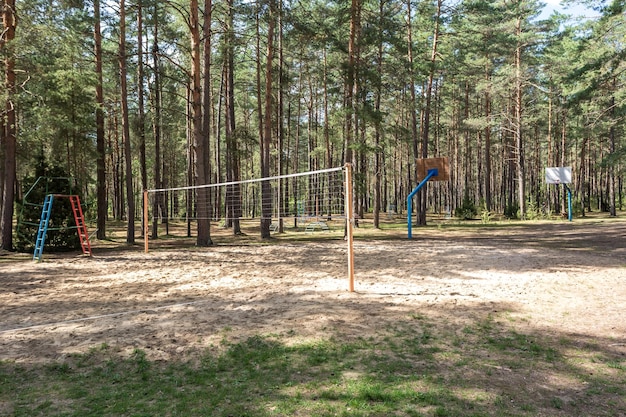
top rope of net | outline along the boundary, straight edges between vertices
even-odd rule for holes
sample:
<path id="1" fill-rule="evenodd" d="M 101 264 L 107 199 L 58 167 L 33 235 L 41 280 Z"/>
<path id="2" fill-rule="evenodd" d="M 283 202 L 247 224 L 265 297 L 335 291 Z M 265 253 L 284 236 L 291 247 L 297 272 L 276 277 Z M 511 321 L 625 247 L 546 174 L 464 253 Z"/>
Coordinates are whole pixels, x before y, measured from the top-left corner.
<path id="1" fill-rule="evenodd" d="M 149 189 L 145 192 L 152 193 L 171 191 L 178 191 L 193 190 L 201 188 L 206 188 L 226 186 L 239 184 L 254 183 L 284 179 L 328 173 L 340 171 L 344 169 L 344 167 L 338 167 L 334 168 L 331 168 L 300 173 L 288 174 L 270 177 L 258 178 L 246 180 L 234 181 L 211 184 L 199 185 L 169 188 L 155 189 Z"/>

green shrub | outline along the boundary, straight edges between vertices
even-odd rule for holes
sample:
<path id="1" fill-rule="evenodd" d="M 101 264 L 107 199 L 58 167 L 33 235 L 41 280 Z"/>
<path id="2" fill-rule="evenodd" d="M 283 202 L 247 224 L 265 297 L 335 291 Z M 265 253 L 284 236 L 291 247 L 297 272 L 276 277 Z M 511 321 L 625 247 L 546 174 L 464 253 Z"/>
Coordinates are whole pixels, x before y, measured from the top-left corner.
<path id="1" fill-rule="evenodd" d="M 540 206 L 533 200 L 529 200 L 527 203 L 526 214 L 526 219 L 529 220 L 538 220 L 544 218 L 545 216 Z"/>
<path id="2" fill-rule="evenodd" d="M 466 194 L 463 199 L 462 205 L 455 210 L 455 217 L 465 220 L 473 219 L 477 214 L 477 209 L 474 201 L 470 199 L 469 195 Z"/>
<path id="3" fill-rule="evenodd" d="M 512 205 L 507 205 L 504 210 L 504 216 L 508 219 L 518 219 L 519 217 L 519 205 L 515 204 L 510 204 Z"/>

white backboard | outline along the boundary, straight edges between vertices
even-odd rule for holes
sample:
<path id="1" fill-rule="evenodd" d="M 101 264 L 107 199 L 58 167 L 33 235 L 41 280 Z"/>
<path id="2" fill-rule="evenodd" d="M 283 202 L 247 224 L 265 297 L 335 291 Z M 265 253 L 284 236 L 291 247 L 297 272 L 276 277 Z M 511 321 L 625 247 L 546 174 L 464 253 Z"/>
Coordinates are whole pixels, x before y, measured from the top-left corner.
<path id="1" fill-rule="evenodd" d="M 572 171 L 571 167 L 550 167 L 546 169 L 545 177 L 547 184 L 570 184 L 572 181 Z"/>

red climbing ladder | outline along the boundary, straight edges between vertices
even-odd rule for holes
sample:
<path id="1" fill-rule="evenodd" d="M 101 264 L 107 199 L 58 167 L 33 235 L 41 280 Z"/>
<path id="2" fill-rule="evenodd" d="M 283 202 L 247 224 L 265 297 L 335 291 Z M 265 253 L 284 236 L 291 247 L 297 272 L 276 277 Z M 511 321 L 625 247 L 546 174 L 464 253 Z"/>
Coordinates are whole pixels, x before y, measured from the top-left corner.
<path id="1" fill-rule="evenodd" d="M 76 195 L 70 195 L 69 197 L 71 204 L 78 233 L 83 253 L 90 256 L 92 255 L 91 248 L 87 231 L 85 224 L 84 217 L 79 197 Z"/>

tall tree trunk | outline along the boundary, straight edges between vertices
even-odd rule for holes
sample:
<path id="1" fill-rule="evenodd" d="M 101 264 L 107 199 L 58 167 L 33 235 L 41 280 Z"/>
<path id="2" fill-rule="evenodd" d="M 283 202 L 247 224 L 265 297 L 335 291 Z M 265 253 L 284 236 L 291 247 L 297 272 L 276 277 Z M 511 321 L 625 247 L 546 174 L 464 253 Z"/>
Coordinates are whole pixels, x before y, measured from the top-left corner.
<path id="1" fill-rule="evenodd" d="M 324 123 L 324 133 L 323 131 L 326 153 L 326 168 L 332 168 L 332 149 L 330 139 L 329 103 L 328 84 L 328 73 L 327 52 L 324 48 L 323 55 L 323 101 Z M 328 201 L 328 209 L 327 207 L 328 216 L 327 220 L 330 221 L 332 217 L 332 197 L 329 192 Z"/>
<path id="2" fill-rule="evenodd" d="M 108 146 L 111 150 L 109 160 L 112 171 L 111 180 L 112 184 L 111 188 L 113 197 L 113 219 L 122 221 L 123 216 L 123 207 L 121 203 L 121 182 L 120 165 L 122 160 L 119 148 L 119 127 L 118 114 L 112 109 L 110 109 L 111 117 L 109 117 L 108 130 Z"/>
<path id="3" fill-rule="evenodd" d="M 380 115 L 382 91 L 383 51 L 383 46 L 384 38 L 380 36 L 378 40 L 377 69 L 377 76 L 378 76 L 376 89 L 375 106 L 376 115 L 375 124 L 375 151 L 374 184 L 373 224 L 375 228 L 380 228 L 381 192 L 381 148 L 381 120 Z M 384 8 L 385 0 L 379 0 L 379 26 L 381 35 L 382 35 Z"/>
<path id="4" fill-rule="evenodd" d="M 137 62 L 137 84 L 138 106 L 138 116 L 137 131 L 139 139 L 140 165 L 142 190 L 146 190 L 148 186 L 146 159 L 146 141 L 144 97 L 144 58 L 143 35 L 143 9 L 142 0 L 137 0 L 137 53 L 138 57 Z M 142 220 L 141 235 L 143 236 L 145 229 L 144 220 L 142 215 Z M 142 199 L 142 206 L 144 204 Z"/>
<path id="5" fill-rule="evenodd" d="M 491 176 L 492 172 L 491 151 L 491 98 L 489 90 L 486 90 L 484 94 L 485 106 L 485 116 L 486 126 L 484 130 L 485 141 L 484 145 L 485 149 L 485 176 L 484 180 L 485 194 L 485 211 L 492 211 L 492 187 Z M 489 85 L 490 79 L 489 71 L 487 71 L 486 78 Z"/>
<path id="6" fill-rule="evenodd" d="M 191 57 L 192 61 L 191 79 L 192 139 L 195 152 L 196 174 L 196 185 L 201 187 L 196 189 L 197 201 L 197 246 L 204 247 L 211 245 L 209 215 L 210 211 L 208 193 L 208 188 L 202 186 L 208 184 L 210 175 L 208 168 L 209 161 L 207 137 L 203 133 L 202 100 L 201 67 L 200 42 L 200 28 L 198 0 L 190 0 Z"/>
<path id="7" fill-rule="evenodd" d="M 156 189 L 162 188 L 161 161 L 161 76 L 159 42 L 159 12 L 158 8 L 159 2 L 154 2 L 154 27 L 152 51 L 152 57 L 154 70 L 153 91 L 153 106 L 154 110 L 153 121 L 154 149 L 154 180 Z M 161 207 L 164 199 L 160 193 L 156 193 L 153 203 L 153 218 L 151 238 L 155 239 L 158 237 L 158 225 Z"/>
<path id="8" fill-rule="evenodd" d="M 211 27 L 212 23 L 212 0 L 204 0 L 204 12 L 203 35 L 203 56 L 204 60 L 203 83 L 203 97 L 202 101 L 203 111 L 203 120 L 202 129 L 207 138 L 208 144 L 209 161 L 211 160 L 210 155 L 210 143 L 212 135 L 211 127 L 212 109 L 212 81 L 210 72 L 212 64 L 212 31 Z"/>
<path id="9" fill-rule="evenodd" d="M 269 16 L 267 40 L 267 55 L 265 83 L 265 97 L 264 132 L 261 144 L 261 175 L 264 179 L 270 176 L 270 149 L 272 129 L 272 71 L 274 51 L 274 38 L 276 7 L 275 0 L 270 0 L 269 5 Z M 272 219 L 272 191 L 269 181 L 264 181 L 261 183 L 262 191 L 261 189 L 262 196 L 261 237 L 265 239 L 270 238 L 270 227 Z"/>
<path id="10" fill-rule="evenodd" d="M 119 46 L 119 54 L 118 58 L 119 68 L 122 127 L 122 138 L 124 146 L 126 195 L 127 203 L 127 233 L 126 240 L 128 244 L 135 244 L 135 232 L 134 228 L 135 214 L 135 202 L 133 188 L 132 159 L 130 137 L 129 114 L 128 103 L 127 80 L 126 53 L 126 19 L 125 0 L 120 0 L 120 23 Z"/>
<path id="11" fill-rule="evenodd" d="M 256 56 L 255 64 L 256 88 L 256 106 L 258 121 L 258 136 L 261 149 L 261 160 L 263 157 L 263 137 L 264 133 L 263 124 L 264 124 L 263 111 L 262 80 L 261 82 L 262 63 L 261 59 L 262 55 L 261 48 L 261 12 L 262 8 L 261 1 L 257 0 L 257 4 L 255 16 L 256 38 L 255 52 Z"/>
<path id="12" fill-rule="evenodd" d="M 240 180 L 238 148 L 235 136 L 235 129 L 236 125 L 235 118 L 234 70 L 234 44 L 235 40 L 234 25 L 234 0 L 228 0 L 227 3 L 228 14 L 226 18 L 226 30 L 224 42 L 225 61 L 226 65 L 225 69 L 226 73 L 225 81 L 226 85 L 225 104 L 225 126 L 227 182 L 235 182 Z M 226 201 L 227 207 L 228 223 L 231 225 L 234 236 L 241 234 L 240 220 L 241 214 L 241 184 L 228 185 Z"/>
<path id="13" fill-rule="evenodd" d="M 277 121 L 277 169 L 278 175 L 282 175 L 286 174 L 283 153 L 285 146 L 284 106 L 285 96 L 285 84 L 284 75 L 285 71 L 284 62 L 284 38 L 283 15 L 283 2 L 280 0 L 278 6 L 278 72 Z M 278 198 L 279 196 L 278 207 L 279 227 L 278 232 L 283 234 L 284 230 L 283 218 L 286 212 L 286 205 L 288 200 L 287 195 L 287 189 L 288 181 L 279 180 L 278 189 Z"/>
<path id="14" fill-rule="evenodd" d="M 186 122 L 186 182 L 188 186 L 195 186 L 195 155 L 193 139 L 193 128 L 190 120 L 192 120 L 191 97 L 191 92 L 189 86 L 186 90 L 187 97 L 185 109 Z M 192 237 L 192 219 L 196 217 L 196 213 L 193 211 L 196 209 L 195 198 L 196 194 L 193 189 L 188 189 L 186 193 L 186 217 L 187 237 Z"/>
<path id="15" fill-rule="evenodd" d="M 557 167 L 554 149 L 555 147 L 555 143 L 553 135 L 554 129 L 554 118 L 553 101 L 551 88 L 548 92 L 548 120 L 547 143 L 547 148 L 548 152 L 547 157 L 547 167 Z M 557 193 L 556 188 L 558 187 L 548 187 L 547 196 L 547 207 L 549 212 L 551 212 L 553 208 L 553 201 L 556 201 L 553 197 L 554 193 Z"/>
<path id="16" fill-rule="evenodd" d="M 345 101 L 346 111 L 345 154 L 345 163 L 354 163 L 353 149 L 353 145 L 358 129 L 356 125 L 357 118 L 356 111 L 357 100 L 356 95 L 356 91 L 358 87 L 357 73 L 357 57 L 359 21 L 360 17 L 361 0 L 352 0 L 351 7 L 351 11 L 350 28 L 348 50 L 348 69 L 345 90 L 346 97 Z"/>
<path id="17" fill-rule="evenodd" d="M 563 112 L 561 125 L 561 151 L 559 163 L 555 164 L 557 166 L 563 166 L 566 160 L 567 129 L 568 125 L 567 124 L 567 110 L 564 109 Z M 566 208 L 567 203 L 566 198 L 566 193 L 563 191 L 563 195 L 560 199 L 560 212 L 565 213 L 567 209 Z M 577 182 L 581 183 L 583 178 L 579 177 Z M 582 214 L 584 217 L 584 205 L 582 208 Z M 581 202 L 585 200 L 581 196 Z"/>
<path id="18" fill-rule="evenodd" d="M 354 165 L 355 161 L 353 148 L 353 144 L 358 133 L 358 117 L 356 109 L 357 103 L 358 80 L 357 75 L 358 37 L 360 22 L 361 0 L 352 0 L 351 5 L 351 11 L 350 28 L 348 48 L 348 68 L 345 89 L 346 128 L 345 126 L 344 158 L 345 163 Z M 357 207 L 356 203 L 358 200 L 357 192 L 352 191 L 352 206 L 353 210 Z M 354 213 L 345 213 L 351 218 L 355 219 Z M 347 224 L 343 234 L 348 234 Z"/>
<path id="19" fill-rule="evenodd" d="M 578 173 L 577 192 L 579 196 L 580 200 L 581 209 L 583 217 L 585 216 L 585 210 L 590 211 L 589 200 L 587 193 L 587 189 L 589 181 L 589 173 L 587 169 L 587 163 L 588 159 L 587 154 L 587 143 L 590 141 L 585 131 L 585 137 L 580 148 L 580 153 L 578 163 L 579 166 Z M 564 207 L 561 212 L 565 212 Z"/>
<path id="20" fill-rule="evenodd" d="M 13 98 L 15 94 L 16 83 L 15 64 L 15 56 L 12 51 L 7 51 L 5 63 L 5 82 L 6 100 L 5 104 L 6 118 L 3 124 L 4 128 L 4 134 L 0 136 L 3 140 L 4 158 L 4 178 L 2 204 L 2 211 L 0 221 L 0 248 L 6 250 L 12 250 L 13 246 L 12 233 L 16 180 L 16 149 L 17 145 L 16 130 L 16 113 Z M 2 42 L 4 47 L 12 47 L 11 43 L 14 39 L 17 25 L 17 17 L 15 5 L 15 0 L 5 0 L 2 15 L 3 28 L 4 32 Z"/>
<path id="21" fill-rule="evenodd" d="M 299 159 L 300 152 L 301 132 L 302 131 L 300 122 L 296 122 L 295 133 L 294 158 L 292 158 L 293 167 L 292 171 L 298 173 L 300 164 Z M 303 214 L 300 209 L 299 204 L 300 194 L 301 192 L 297 178 L 292 178 L 293 184 L 292 188 L 294 197 L 293 199 L 294 205 L 293 211 L 296 215 L 294 217 L 294 228 L 298 228 L 298 217 Z M 303 86 L 303 79 L 304 65 L 299 65 L 298 82 L 298 90 L 302 92 Z M 302 100 L 297 100 L 297 106 L 295 119 L 299 121 L 302 116 Z"/>
<path id="22" fill-rule="evenodd" d="M 411 118 L 410 121 L 411 125 L 410 126 L 412 138 L 413 154 L 414 160 L 419 159 L 419 141 L 416 104 L 417 102 L 414 64 L 413 45 L 412 22 L 412 9 L 411 5 L 412 0 L 407 0 L 407 54 L 409 69 L 410 100 L 409 109 Z M 415 186 L 411 182 L 411 171 L 409 168 L 408 172 L 409 188 Z M 417 166 L 415 161 L 408 166 L 415 166 L 415 176 L 417 179 Z"/>
<path id="23" fill-rule="evenodd" d="M 472 172 L 472 156 L 471 135 L 468 127 L 463 127 L 463 133 L 465 149 L 465 154 L 463 166 L 464 166 L 464 174 L 463 193 L 462 198 L 469 197 L 470 195 Z M 464 107 L 463 120 L 466 121 L 470 118 L 470 88 L 469 81 L 464 82 Z"/>
<path id="24" fill-rule="evenodd" d="M 609 213 L 611 217 L 616 217 L 617 214 L 616 209 L 615 174 L 615 164 L 618 162 L 615 160 L 616 144 L 616 136 L 615 121 L 618 118 L 616 105 L 615 92 L 617 88 L 617 78 L 614 76 L 612 83 L 612 92 L 610 102 L 611 125 L 609 131 L 609 156 L 610 160 L 608 164 L 607 164 L 609 204 Z"/>
<path id="25" fill-rule="evenodd" d="M 215 172 L 216 183 L 220 183 L 224 182 L 224 172 L 226 168 L 221 162 L 223 158 L 222 145 L 222 122 L 225 112 L 221 111 L 225 102 L 226 76 L 226 70 L 227 64 L 224 60 L 222 64 L 220 80 L 220 86 L 218 95 L 218 99 L 216 111 L 216 131 L 214 159 L 216 174 Z M 216 197 L 215 210 L 217 218 L 221 218 L 225 191 L 218 189 L 216 192 Z"/>
<path id="26" fill-rule="evenodd" d="M 103 68 L 101 23 L 100 0 L 94 0 L 94 41 L 95 55 L 96 77 L 96 110 L 95 114 L 96 120 L 96 144 L 97 158 L 96 162 L 97 170 L 97 228 L 96 237 L 101 240 L 106 239 L 107 201 L 105 150 L 105 126 L 104 105 L 103 82 Z"/>
<path id="27" fill-rule="evenodd" d="M 4 195 L 5 181 L 5 145 L 6 125 L 4 117 L 0 117 L 0 247 L 2 247 L 3 236 L 2 227 L 1 228 L 2 223 Z M 5 8 L 4 10 L 5 0 L 0 0 L 0 18 L 3 22 L 3 28 L 6 23 L 4 23 L 5 15 Z M 5 33 L 0 33 L 0 51 L 4 51 L 6 40 Z M 8 58 L 9 54 L 4 57 Z"/>
<path id="28" fill-rule="evenodd" d="M 212 175 L 211 162 L 211 140 L 212 136 L 211 121 L 213 113 L 212 102 L 213 95 L 212 92 L 212 82 L 211 75 L 212 57 L 212 0 L 204 0 L 203 48 L 204 67 L 203 92 L 203 97 L 202 102 L 203 111 L 202 115 L 203 119 L 202 126 L 203 133 L 206 138 L 207 154 L 207 182 L 211 182 Z M 209 193 L 208 198 L 211 203 L 209 214 L 209 222 L 213 215 L 216 198 Z"/>
<path id="29" fill-rule="evenodd" d="M 5 139 L 6 129 L 5 124 L 4 117 L 0 117 L 0 216 L 1 216 L 3 208 L 4 189 L 5 183 L 4 181 L 5 177 L 4 171 L 5 169 L 5 161 L 4 157 L 5 153 Z M 0 228 L 0 243 L 2 240 L 2 233 Z M 0 41 L 0 48 L 3 47 L 1 39 Z"/>
<path id="30" fill-rule="evenodd" d="M 515 142 L 517 169 L 518 194 L 520 218 L 524 219 L 526 215 L 525 200 L 525 162 L 523 141 L 522 134 L 522 122 L 523 90 L 521 61 L 522 55 L 522 42 L 521 38 L 522 32 L 522 20 L 519 16 L 516 21 L 515 29 L 518 42 L 515 54 L 515 102 L 514 106 L 515 110 L 514 122 L 515 126 Z"/>
<path id="31" fill-rule="evenodd" d="M 423 118 L 421 149 L 421 158 L 427 158 L 429 142 L 431 109 L 433 90 L 434 79 L 436 70 L 436 65 L 439 37 L 440 19 L 443 0 L 437 0 L 437 7 L 435 19 L 435 27 L 433 33 L 433 40 L 429 65 L 429 72 L 425 95 L 425 104 Z M 420 208 L 417 219 L 419 225 L 426 225 L 427 193 L 427 185 L 425 185 L 423 190 L 419 196 Z"/>

